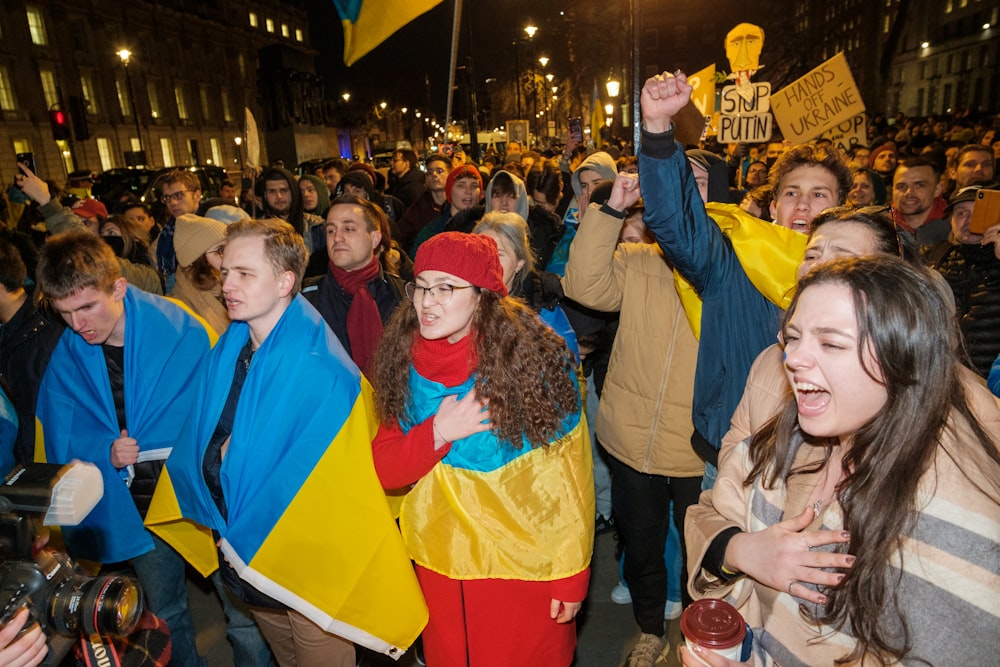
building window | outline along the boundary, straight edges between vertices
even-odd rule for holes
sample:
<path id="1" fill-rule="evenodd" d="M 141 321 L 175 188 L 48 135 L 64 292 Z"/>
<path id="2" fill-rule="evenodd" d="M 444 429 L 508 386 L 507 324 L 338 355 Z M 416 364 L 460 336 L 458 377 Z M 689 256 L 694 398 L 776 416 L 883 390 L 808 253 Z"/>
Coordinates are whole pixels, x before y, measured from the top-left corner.
<path id="1" fill-rule="evenodd" d="M 275 25 L 273 20 L 267 17 L 265 24 L 267 32 L 271 33 L 275 33 Z"/>
<path id="2" fill-rule="evenodd" d="M 160 144 L 164 167 L 170 167 L 174 166 L 173 151 L 169 138 L 164 137 L 160 139 Z"/>
<path id="3" fill-rule="evenodd" d="M 202 118 L 205 122 L 211 119 L 210 107 L 207 88 L 203 86 L 199 90 L 200 104 L 201 108 Z"/>
<path id="4" fill-rule="evenodd" d="M 89 76 L 81 76 L 81 88 L 82 94 L 87 103 L 86 110 L 88 115 L 94 115 L 98 113 L 97 98 L 94 92 L 92 81 Z"/>
<path id="5" fill-rule="evenodd" d="M 189 117 L 183 90 L 180 86 L 175 86 L 174 90 L 179 119 L 183 120 L 187 120 Z"/>
<path id="6" fill-rule="evenodd" d="M 259 27 L 257 14 L 254 12 L 249 12 L 249 23 L 252 28 L 257 28 Z"/>
<path id="7" fill-rule="evenodd" d="M 288 24 L 282 23 L 281 26 L 281 35 L 286 38 L 290 37 L 290 30 Z"/>
<path id="8" fill-rule="evenodd" d="M 51 109 L 59 103 L 59 99 L 57 89 L 55 78 L 53 71 L 43 68 L 40 72 L 40 76 L 44 98 L 47 108 Z"/>
<path id="9" fill-rule="evenodd" d="M 223 120 L 226 122 L 230 122 L 233 120 L 231 111 L 230 102 L 228 91 L 224 90 L 221 93 L 221 99 L 223 114 Z"/>
<path id="10" fill-rule="evenodd" d="M 0 65 L 0 110 L 7 111 L 11 111 L 15 110 L 15 103 L 9 74 L 6 66 Z"/>
<path id="11" fill-rule="evenodd" d="M 36 7 L 28 7 L 26 11 L 30 35 L 32 43 L 36 45 L 43 46 L 47 45 L 47 38 L 44 20 L 40 10 Z"/>
<path id="12" fill-rule="evenodd" d="M 945 4 L 945 10 L 944 10 L 946 14 L 950 14 L 953 10 L 953 0 L 947 0 Z"/>
<path id="13" fill-rule="evenodd" d="M 886 15 L 883 20 L 883 32 L 884 34 L 888 34 L 890 29 L 890 16 Z"/>
<path id="14" fill-rule="evenodd" d="M 213 164 L 222 165 L 222 159 L 220 141 L 216 138 L 211 138 L 210 143 L 213 159 Z"/>
<path id="15" fill-rule="evenodd" d="M 121 80 L 116 80 L 116 87 L 118 100 L 122 116 L 129 118 L 131 117 L 131 110 L 126 83 Z"/>
<path id="16" fill-rule="evenodd" d="M 238 67 L 240 74 L 241 79 L 246 80 L 246 58 L 244 53 L 240 52 L 238 55 Z"/>
<path id="17" fill-rule="evenodd" d="M 295 31 L 295 40 L 299 42 L 303 42 L 304 40 L 304 34 L 302 30 L 303 29 L 296 28 Z"/>
<path id="18" fill-rule="evenodd" d="M 109 139 L 101 137 L 96 139 L 102 171 L 106 171 L 115 167 L 114 163 Z"/>
<path id="19" fill-rule="evenodd" d="M 14 153 L 23 153 L 32 152 L 29 141 L 25 139 L 14 139 L 13 141 Z"/>
<path id="20" fill-rule="evenodd" d="M 161 115 L 160 105 L 156 86 L 152 83 L 147 83 L 147 90 L 151 112 L 151 116 L 155 119 L 160 117 Z"/>

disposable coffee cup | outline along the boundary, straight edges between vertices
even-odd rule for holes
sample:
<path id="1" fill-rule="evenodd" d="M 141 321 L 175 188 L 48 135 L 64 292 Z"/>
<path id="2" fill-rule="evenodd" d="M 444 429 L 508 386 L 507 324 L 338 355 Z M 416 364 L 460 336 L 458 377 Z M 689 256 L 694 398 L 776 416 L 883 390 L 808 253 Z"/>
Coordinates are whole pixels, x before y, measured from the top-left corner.
<path id="1" fill-rule="evenodd" d="M 704 651 L 710 651 L 732 660 L 740 661 L 747 628 L 744 620 L 736 608 L 723 600 L 703 599 L 695 602 L 685 609 L 681 617 L 681 630 L 688 648 L 692 650 L 696 645 Z"/>

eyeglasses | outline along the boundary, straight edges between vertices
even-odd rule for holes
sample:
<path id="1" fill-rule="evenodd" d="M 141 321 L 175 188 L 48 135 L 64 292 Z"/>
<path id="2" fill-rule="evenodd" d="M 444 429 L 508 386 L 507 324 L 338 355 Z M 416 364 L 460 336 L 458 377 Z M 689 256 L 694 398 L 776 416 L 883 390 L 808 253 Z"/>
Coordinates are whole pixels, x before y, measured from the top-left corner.
<path id="1" fill-rule="evenodd" d="M 424 287 L 409 281 L 405 286 L 405 292 L 408 299 L 415 303 L 423 301 L 425 293 L 430 295 L 433 301 L 440 305 L 446 305 L 450 302 L 455 291 L 476 287 L 472 285 L 457 286 L 444 283 L 428 287 Z"/>
<path id="2" fill-rule="evenodd" d="M 185 194 L 197 192 L 190 190 L 183 190 L 167 195 L 162 195 L 160 199 L 162 203 L 166 204 L 172 201 L 180 201 L 184 198 Z"/>

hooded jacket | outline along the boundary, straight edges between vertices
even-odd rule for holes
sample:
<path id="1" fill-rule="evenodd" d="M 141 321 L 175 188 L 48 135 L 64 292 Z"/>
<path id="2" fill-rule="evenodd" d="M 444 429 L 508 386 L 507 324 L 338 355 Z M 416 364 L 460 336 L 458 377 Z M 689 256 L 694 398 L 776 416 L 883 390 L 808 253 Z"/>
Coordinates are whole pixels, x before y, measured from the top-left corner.
<path id="1" fill-rule="evenodd" d="M 571 180 L 574 197 L 563 219 L 564 230 L 562 236 L 553 251 L 551 258 L 545 265 L 546 270 L 561 276 L 565 274 L 565 267 L 569 254 L 569 248 L 575 236 L 577 227 L 579 223 L 579 197 L 581 193 L 580 174 L 585 170 L 591 170 L 600 174 L 603 180 L 615 179 L 617 175 L 617 169 L 613 158 L 607 152 L 599 151 L 587 157 L 572 175 Z"/>
<path id="2" fill-rule="evenodd" d="M 304 211 L 301 192 L 297 181 L 291 172 L 286 169 L 278 167 L 271 167 L 266 169 L 258 180 L 259 194 L 262 201 L 262 211 L 261 218 L 279 218 L 287 221 L 303 238 L 310 253 L 317 247 L 322 246 L 324 241 L 323 219 L 319 216 Z M 277 180 L 285 180 L 289 186 L 291 202 L 287 214 L 278 214 L 267 204 L 266 189 L 266 182 Z"/>

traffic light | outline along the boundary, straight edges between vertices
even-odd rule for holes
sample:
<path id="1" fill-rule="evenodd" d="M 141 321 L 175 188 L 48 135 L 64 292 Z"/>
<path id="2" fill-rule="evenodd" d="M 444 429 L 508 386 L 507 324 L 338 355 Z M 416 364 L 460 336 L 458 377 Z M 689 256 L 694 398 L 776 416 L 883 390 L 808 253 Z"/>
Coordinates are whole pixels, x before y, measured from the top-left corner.
<path id="1" fill-rule="evenodd" d="M 70 114 L 72 118 L 73 131 L 76 141 L 87 141 L 90 137 L 86 110 L 87 102 L 83 97 L 70 95 L 68 99 Z"/>
<path id="2" fill-rule="evenodd" d="M 50 123 L 52 128 L 53 138 L 57 141 L 70 140 L 71 133 L 68 114 L 64 111 L 60 110 L 49 110 Z"/>

